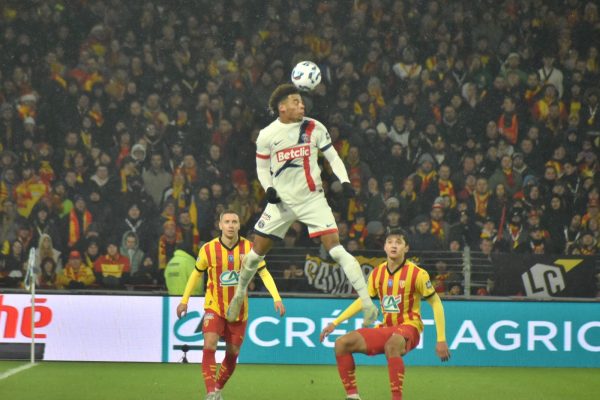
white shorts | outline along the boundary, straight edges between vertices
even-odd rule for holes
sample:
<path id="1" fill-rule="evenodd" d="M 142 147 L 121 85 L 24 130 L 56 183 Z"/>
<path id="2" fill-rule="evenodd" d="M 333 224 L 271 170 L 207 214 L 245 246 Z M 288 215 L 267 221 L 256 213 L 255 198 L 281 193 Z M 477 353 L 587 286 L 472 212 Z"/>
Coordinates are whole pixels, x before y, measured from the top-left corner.
<path id="1" fill-rule="evenodd" d="M 291 206 L 286 205 L 282 202 L 275 204 L 268 203 L 260 218 L 257 222 L 254 228 L 255 232 L 262 236 L 282 239 L 292 223 L 296 221 L 299 221 L 307 225 L 310 237 L 312 238 L 331 233 L 336 233 L 338 230 L 333 214 L 322 192 L 314 192 L 302 203 L 297 205 Z"/>

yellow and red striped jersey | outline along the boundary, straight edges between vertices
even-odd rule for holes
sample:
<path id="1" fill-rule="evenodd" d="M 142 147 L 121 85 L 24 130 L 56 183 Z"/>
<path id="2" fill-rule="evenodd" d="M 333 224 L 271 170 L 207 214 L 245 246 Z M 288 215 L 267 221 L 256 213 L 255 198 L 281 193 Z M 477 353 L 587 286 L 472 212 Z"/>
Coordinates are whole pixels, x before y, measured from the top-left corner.
<path id="1" fill-rule="evenodd" d="M 403 324 L 408 324 L 417 328 L 419 332 L 423 332 L 423 323 L 421 319 L 421 298 L 426 298 L 436 293 L 427 272 L 410 261 L 405 260 L 404 265 L 391 274 L 389 270 L 387 262 L 382 263 L 373 270 L 368 279 L 368 288 L 370 297 L 379 296 L 383 317 L 383 326 L 393 326 Z"/>
<path id="2" fill-rule="evenodd" d="M 253 245 L 246 238 L 240 237 L 238 242 L 232 248 L 228 248 L 218 237 L 204 244 L 200 250 L 196 263 L 196 269 L 200 272 L 207 272 L 207 279 L 204 310 L 210 310 L 221 316 L 225 317 L 230 300 L 234 295 L 236 287 L 238 283 L 239 273 L 243 256 L 249 252 Z M 247 320 L 248 316 L 248 299 L 246 297 L 238 318 L 239 321 Z M 259 265 L 258 269 L 264 268 L 266 263 L 263 260 Z"/>

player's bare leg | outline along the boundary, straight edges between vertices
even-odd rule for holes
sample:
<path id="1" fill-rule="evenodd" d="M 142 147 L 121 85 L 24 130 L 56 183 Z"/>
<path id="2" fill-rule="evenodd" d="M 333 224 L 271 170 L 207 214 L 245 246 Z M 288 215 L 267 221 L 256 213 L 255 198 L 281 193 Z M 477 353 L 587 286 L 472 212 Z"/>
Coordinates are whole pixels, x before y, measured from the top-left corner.
<path id="1" fill-rule="evenodd" d="M 339 241 L 339 234 L 336 232 L 321 236 L 322 243 L 333 259 L 340 265 L 362 302 L 363 320 L 363 326 L 369 326 L 376 321 L 378 314 L 378 310 L 369 295 L 367 285 L 359 263 L 351 254 L 346 251 Z"/>
<path id="2" fill-rule="evenodd" d="M 392 396 L 392 400 L 402 400 L 402 393 L 405 369 L 404 363 L 402 357 L 406 352 L 406 339 L 402 336 L 394 333 L 387 341 L 384 347 L 385 354 L 388 362 L 388 368 L 390 383 L 390 387 Z"/>
<path id="3" fill-rule="evenodd" d="M 357 332 L 353 331 L 337 339 L 335 343 L 335 352 L 337 365 L 339 374 L 346 392 L 346 400 L 360 400 L 356 383 L 354 358 L 352 354 L 356 352 L 365 353 L 367 352 L 367 346 L 364 337 Z"/>
<path id="4" fill-rule="evenodd" d="M 272 246 L 274 242 L 270 239 L 262 236 L 256 235 L 253 244 L 252 250 L 243 258 L 239 276 L 238 284 L 234 295 L 230 301 L 226 314 L 226 319 L 230 322 L 236 321 L 238 317 L 245 298 L 247 293 L 247 288 L 256 273 L 258 266 Z"/>

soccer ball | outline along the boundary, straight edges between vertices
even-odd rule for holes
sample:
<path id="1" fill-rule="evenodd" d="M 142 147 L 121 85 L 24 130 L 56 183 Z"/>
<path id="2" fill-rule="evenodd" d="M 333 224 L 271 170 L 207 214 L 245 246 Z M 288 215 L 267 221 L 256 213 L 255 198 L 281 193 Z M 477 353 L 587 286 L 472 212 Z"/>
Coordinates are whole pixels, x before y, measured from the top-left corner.
<path id="1" fill-rule="evenodd" d="M 300 90 L 305 91 L 311 91 L 320 83 L 321 79 L 321 73 L 319 67 L 314 63 L 310 61 L 302 61 L 297 64 L 292 71 L 291 76 L 292 83 Z"/>

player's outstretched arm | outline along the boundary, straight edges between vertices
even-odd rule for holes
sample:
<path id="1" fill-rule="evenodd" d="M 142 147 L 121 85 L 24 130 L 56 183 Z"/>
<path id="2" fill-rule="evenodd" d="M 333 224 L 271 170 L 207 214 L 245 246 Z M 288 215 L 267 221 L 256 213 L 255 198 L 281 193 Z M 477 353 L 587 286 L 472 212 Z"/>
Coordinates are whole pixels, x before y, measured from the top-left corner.
<path id="1" fill-rule="evenodd" d="M 277 288 L 273 278 L 269 271 L 264 267 L 259 270 L 259 275 L 265 286 L 274 300 L 274 305 L 276 312 L 278 312 L 281 317 L 285 314 L 285 307 L 280 296 Z"/>
<path id="2" fill-rule="evenodd" d="M 360 298 L 358 298 L 349 306 L 332 322 L 327 325 L 323 330 L 320 335 L 320 341 L 322 342 L 327 336 L 333 332 L 338 325 L 354 316 L 362 310 L 362 302 Z"/>
<path id="3" fill-rule="evenodd" d="M 202 273 L 196 269 L 192 273 L 188 279 L 184 293 L 182 296 L 180 303 L 177 307 L 177 317 L 182 318 L 187 312 L 187 304 L 192 292 L 197 285 L 199 281 L 202 276 Z"/>
<path id="4" fill-rule="evenodd" d="M 347 197 L 351 197 L 355 195 L 354 189 L 352 187 L 350 183 L 346 168 L 342 160 L 337 153 L 335 149 L 331 146 L 322 153 L 330 164 L 333 172 L 342 184 L 344 189 L 344 193 Z"/>
<path id="5" fill-rule="evenodd" d="M 442 302 L 439 296 L 436 293 L 431 296 L 427 298 L 428 303 L 430 304 L 433 310 L 434 318 L 436 329 L 437 338 L 436 349 L 436 353 L 440 359 L 444 362 L 450 360 L 450 354 L 445 335 L 445 317 Z"/>

